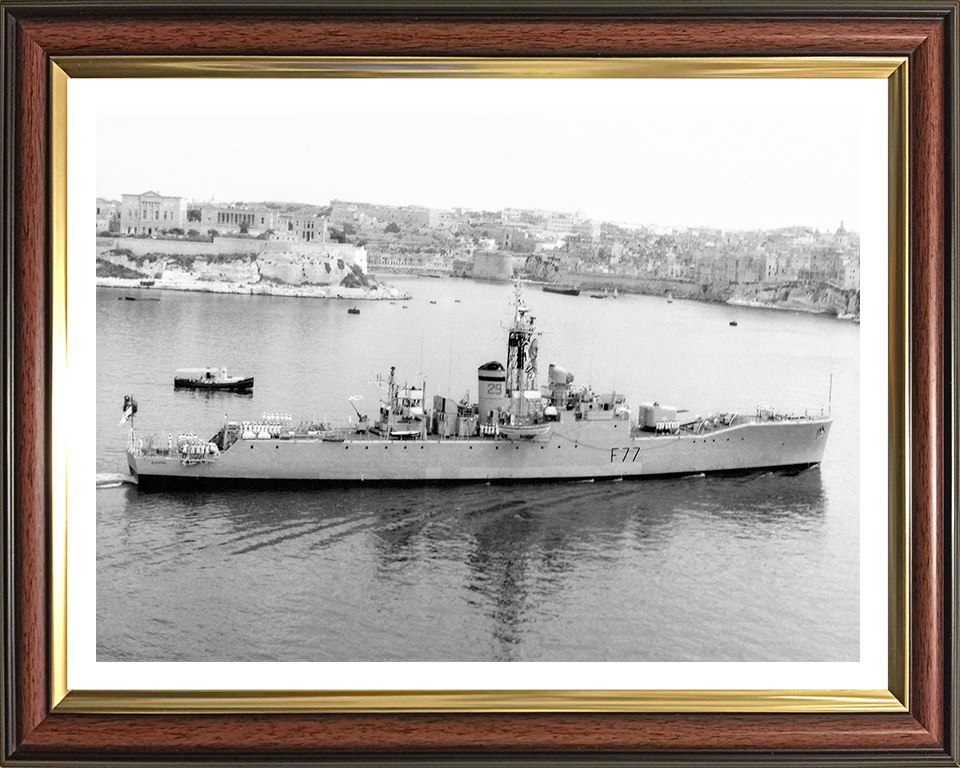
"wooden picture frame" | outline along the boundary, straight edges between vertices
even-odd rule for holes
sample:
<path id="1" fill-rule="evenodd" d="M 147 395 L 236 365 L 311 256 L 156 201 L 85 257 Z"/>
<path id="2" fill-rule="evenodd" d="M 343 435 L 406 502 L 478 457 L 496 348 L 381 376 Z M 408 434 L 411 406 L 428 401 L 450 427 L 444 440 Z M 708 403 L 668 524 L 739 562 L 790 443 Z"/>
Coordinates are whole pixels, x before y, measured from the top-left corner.
<path id="1" fill-rule="evenodd" d="M 4 572 L 2 763 L 11 765 L 188 763 L 569 764 L 903 764 L 958 765 L 957 588 L 957 119 L 957 2 L 808 2 L 526 4 L 482 3 L 389 4 L 228 2 L 199 4 L 153 0 L 131 8 L 104 1 L 2 2 L 3 166 L 2 196 Z M 909 79 L 906 122 L 909 172 L 902 199 L 890 202 L 909 216 L 891 225 L 891 240 L 903 239 L 908 267 L 891 285 L 890 312 L 905 315 L 907 333 L 891 337 L 891 359 L 906 358 L 904 377 L 891 373 L 891 391 L 909 399 L 890 424 L 903 453 L 904 476 L 893 480 L 891 495 L 905 494 L 906 531 L 890 536 L 907 562 L 892 561 L 895 600 L 891 612 L 891 700 L 906 703 L 883 707 L 754 707 L 718 702 L 700 708 L 668 699 L 640 711 L 612 700 L 568 707 L 531 703 L 524 707 L 384 706 L 377 712 L 359 707 L 263 706 L 263 696 L 237 697 L 233 707 L 174 694 L 137 705 L 71 701 L 63 687 L 59 605 L 65 600 L 57 538 L 62 465 L 55 449 L 53 377 L 66 335 L 55 294 L 63 223 L 58 170 L 59 59 L 93 67 L 103 57 L 400 57 L 549 58 L 640 57 L 904 57 Z"/>

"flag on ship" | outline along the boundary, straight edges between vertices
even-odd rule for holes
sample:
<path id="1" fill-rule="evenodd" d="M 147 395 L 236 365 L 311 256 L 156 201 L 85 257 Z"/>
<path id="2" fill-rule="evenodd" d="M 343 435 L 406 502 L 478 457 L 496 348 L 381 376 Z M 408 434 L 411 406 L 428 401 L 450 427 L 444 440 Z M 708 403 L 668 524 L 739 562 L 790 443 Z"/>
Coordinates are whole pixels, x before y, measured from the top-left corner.
<path id="1" fill-rule="evenodd" d="M 123 415 L 119 423 L 119 426 L 123 424 L 137 412 L 137 404 L 134 398 L 130 395 L 125 395 L 123 405 Z"/>

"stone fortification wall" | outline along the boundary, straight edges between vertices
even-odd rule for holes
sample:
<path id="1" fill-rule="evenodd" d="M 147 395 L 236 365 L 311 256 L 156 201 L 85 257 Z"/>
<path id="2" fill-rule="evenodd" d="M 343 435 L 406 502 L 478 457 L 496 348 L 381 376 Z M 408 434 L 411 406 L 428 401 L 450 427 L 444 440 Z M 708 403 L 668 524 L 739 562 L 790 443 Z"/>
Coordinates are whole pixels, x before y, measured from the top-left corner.
<path id="1" fill-rule="evenodd" d="M 846 289 L 826 283 L 799 281 L 780 285 L 760 284 L 749 287 L 740 286 L 730 299 L 730 303 L 737 303 L 791 309 L 799 311 L 833 314 L 840 316 L 859 316 L 860 308 L 860 291 L 855 289 Z"/>
<path id="2" fill-rule="evenodd" d="M 212 242 L 162 239 L 118 237 L 97 237 L 97 254 L 109 251 L 124 250 L 135 256 L 160 255 L 193 256 L 199 257 L 231 254 L 270 255 L 280 253 L 301 254 L 310 258 L 339 259 L 360 266 L 365 273 L 367 268 L 367 256 L 364 248 L 342 243 L 309 243 L 262 240 L 249 238 L 215 237 Z"/>
<path id="3" fill-rule="evenodd" d="M 253 256 L 241 254 L 228 258 L 186 256 L 175 254 L 149 254 L 141 256 L 129 255 L 124 252 L 106 251 L 98 255 L 98 276 L 108 276 L 114 271 L 105 265 L 114 265 L 130 272 L 129 276 L 159 280 L 180 281 L 190 280 L 204 282 L 257 283 L 260 279 L 260 271 L 258 262 Z"/>
<path id="4" fill-rule="evenodd" d="M 599 289 L 651 295 L 666 295 L 670 293 L 677 298 L 704 299 L 703 286 L 697 283 L 676 279 L 667 279 L 636 277 L 608 274 L 596 274 L 561 271 L 553 282 L 563 285 L 576 286 L 584 290 Z"/>
<path id="5" fill-rule="evenodd" d="M 797 281 L 784 283 L 716 284 L 705 284 L 694 281 L 637 277 L 606 274 L 592 274 L 561 271 L 553 282 L 563 285 L 576 286 L 584 290 L 602 289 L 650 295 L 671 295 L 675 298 L 722 302 L 845 316 L 859 316 L 859 290 L 845 289 L 818 281 Z"/>
<path id="6" fill-rule="evenodd" d="M 335 243 L 294 243 L 235 238 L 215 238 L 212 243 L 138 238 L 99 238 L 97 246 L 98 274 L 109 276 L 112 265 L 129 270 L 146 278 L 173 281 L 191 281 L 254 284 L 261 282 L 296 286 L 306 285 L 356 287 L 366 283 L 366 250 L 352 245 Z"/>
<path id="7" fill-rule="evenodd" d="M 264 258 L 273 256 L 286 255 L 301 258 L 312 261 L 324 261 L 333 262 L 342 261 L 348 265 L 357 265 L 365 274 L 367 270 L 367 254 L 365 248 L 348 244 L 327 242 L 323 243 L 312 242 L 308 243 L 271 241 L 261 241 L 265 245 L 261 253 Z"/>
<path id="8" fill-rule="evenodd" d="M 206 282 L 257 283 L 260 279 L 260 273 L 258 261 L 252 258 L 247 259 L 241 258 L 219 263 L 211 262 L 198 258 L 189 269 L 176 262 L 166 262 L 158 265 L 157 276 L 170 279 L 191 279 Z"/>
<path id="9" fill-rule="evenodd" d="M 314 285 L 340 285 L 349 275 L 354 274 L 354 259 L 335 256 L 337 252 L 347 255 L 338 249 L 331 251 L 324 248 L 308 249 L 301 248 L 288 250 L 276 248 L 260 255 L 257 261 L 262 279 L 289 285 L 309 284 Z M 352 255 L 353 247 L 348 245 Z"/>
<path id="10" fill-rule="evenodd" d="M 212 243 L 195 241 L 121 237 L 115 238 L 101 238 L 97 237 L 97 253 L 120 249 L 129 251 L 135 256 L 145 256 L 149 254 L 193 256 L 213 256 L 238 253 L 259 254 L 266 241 L 246 238 L 215 237 Z"/>
<path id="11" fill-rule="evenodd" d="M 472 272 L 472 277 L 479 279 L 490 280 L 507 281 L 513 278 L 516 268 L 522 264 L 522 260 L 514 255 L 502 252 L 493 252 L 479 251 L 475 254 Z"/>

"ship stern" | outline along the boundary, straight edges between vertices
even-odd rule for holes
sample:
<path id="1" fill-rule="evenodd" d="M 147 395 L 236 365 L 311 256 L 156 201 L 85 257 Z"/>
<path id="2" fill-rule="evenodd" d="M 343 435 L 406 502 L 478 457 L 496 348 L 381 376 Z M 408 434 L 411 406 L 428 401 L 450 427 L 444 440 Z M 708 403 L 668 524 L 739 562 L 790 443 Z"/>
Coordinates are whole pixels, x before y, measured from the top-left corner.
<path id="1" fill-rule="evenodd" d="M 137 461 L 137 457 L 131 450 L 127 449 L 126 453 L 128 468 L 131 475 L 135 481 L 139 482 L 139 477 Z"/>

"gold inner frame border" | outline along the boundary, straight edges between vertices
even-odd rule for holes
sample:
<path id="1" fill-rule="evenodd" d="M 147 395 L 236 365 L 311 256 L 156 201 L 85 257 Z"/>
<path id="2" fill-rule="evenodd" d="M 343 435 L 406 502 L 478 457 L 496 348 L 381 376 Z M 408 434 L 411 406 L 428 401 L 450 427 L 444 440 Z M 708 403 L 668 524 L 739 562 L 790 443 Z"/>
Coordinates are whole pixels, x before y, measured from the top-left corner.
<path id="1" fill-rule="evenodd" d="M 57 713 L 145 713 L 342 712 L 365 713 L 430 712 L 564 712 L 777 713 L 906 712 L 909 707 L 909 548 L 910 536 L 908 447 L 909 423 L 908 340 L 908 172 L 908 60 L 904 57 L 554 58 L 142 56 L 76 56 L 50 59 L 49 200 L 51 306 L 51 385 L 50 666 L 50 705 Z M 253 691 L 69 690 L 67 683 L 67 476 L 65 415 L 69 408 L 67 387 L 67 95 L 69 78 L 102 78 L 371 78 L 715 78 L 871 78 L 888 80 L 888 389 L 888 688 L 884 690 L 460 690 Z"/>

